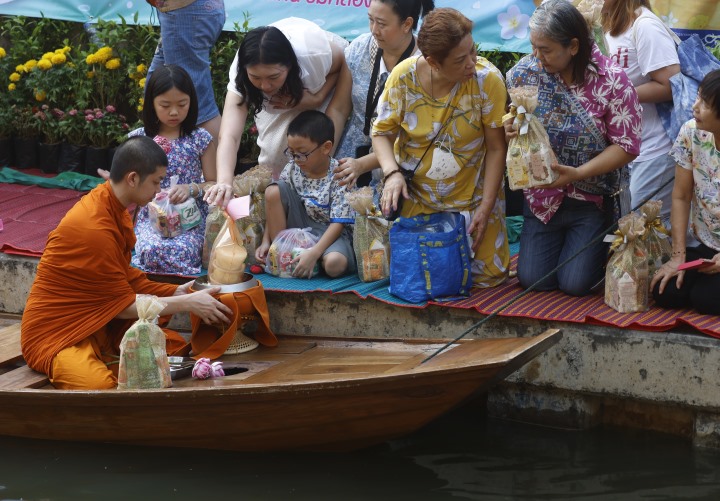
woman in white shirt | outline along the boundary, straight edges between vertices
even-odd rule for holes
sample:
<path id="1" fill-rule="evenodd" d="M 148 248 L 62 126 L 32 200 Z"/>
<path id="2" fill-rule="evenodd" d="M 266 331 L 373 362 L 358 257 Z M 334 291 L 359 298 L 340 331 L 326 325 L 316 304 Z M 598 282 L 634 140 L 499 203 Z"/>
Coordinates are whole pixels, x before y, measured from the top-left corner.
<path id="1" fill-rule="evenodd" d="M 653 199 L 662 200 L 663 204 L 661 215 L 664 223 L 668 226 L 675 169 L 675 161 L 668 155 L 674 139 L 668 137 L 658 115 L 655 103 L 672 100 L 670 78 L 680 71 L 674 35 L 652 11 L 648 0 L 605 0 L 602 13 L 609 57 L 622 67 L 634 86 L 643 109 L 642 120 L 642 142 L 640 155 L 630 164 L 631 179 L 630 186 L 633 208 L 660 189 Z"/>
<path id="2" fill-rule="evenodd" d="M 278 175 L 287 162 L 284 152 L 288 125 L 302 110 L 326 108 L 345 60 L 343 51 L 348 42 L 336 35 L 326 31 L 310 21 L 299 18 L 287 18 L 263 27 L 253 29 L 246 34 L 230 68 L 228 88 L 221 122 L 217 155 L 218 182 L 205 195 L 205 201 L 225 206 L 232 197 L 232 184 L 238 151 L 248 115 L 253 112 L 258 132 L 259 164 L 271 167 Z"/>

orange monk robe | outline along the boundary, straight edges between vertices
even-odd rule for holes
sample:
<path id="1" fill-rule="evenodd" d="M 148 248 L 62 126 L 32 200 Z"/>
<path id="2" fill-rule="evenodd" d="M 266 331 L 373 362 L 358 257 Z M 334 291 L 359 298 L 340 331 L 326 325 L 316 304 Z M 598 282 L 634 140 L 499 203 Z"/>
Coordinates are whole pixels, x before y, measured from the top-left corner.
<path id="1" fill-rule="evenodd" d="M 52 360 L 61 350 L 73 346 L 106 326 L 109 330 L 127 326 L 127 322 L 109 322 L 136 301 L 136 294 L 150 294 L 158 296 L 172 296 L 178 286 L 152 282 L 139 270 L 130 266 L 131 253 L 136 241 L 131 216 L 112 191 L 108 181 L 94 189 L 80 200 L 66 215 L 55 230 L 51 232 L 26 304 L 21 324 L 21 349 L 27 364 L 33 369 L 50 375 Z M 124 332 L 106 332 L 119 342 Z"/>

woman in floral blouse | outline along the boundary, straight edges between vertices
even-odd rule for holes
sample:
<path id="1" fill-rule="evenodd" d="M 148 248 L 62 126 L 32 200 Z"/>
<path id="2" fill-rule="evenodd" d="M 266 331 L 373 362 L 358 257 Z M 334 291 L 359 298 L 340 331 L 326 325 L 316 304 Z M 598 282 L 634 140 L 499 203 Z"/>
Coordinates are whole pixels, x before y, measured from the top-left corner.
<path id="1" fill-rule="evenodd" d="M 518 279 L 523 288 L 530 287 L 572 256 L 577 256 L 538 284 L 534 290 L 560 290 L 573 296 L 588 295 L 604 276 L 603 268 L 607 257 L 607 245 L 600 240 L 580 252 L 591 240 L 606 231 L 612 219 L 614 201 L 611 196 L 618 191 L 622 168 L 639 154 L 642 110 L 631 82 L 621 68 L 601 54 L 593 41 L 585 20 L 575 7 L 565 0 L 547 0 L 540 5 L 530 20 L 530 38 L 533 51 L 507 73 L 507 83 L 510 88 L 530 85 L 538 87 L 538 104 L 535 114 L 546 130 L 559 165 L 552 166 L 558 175 L 556 182 L 524 191 L 524 220 L 518 264 Z M 506 138 L 514 137 L 517 133 L 509 120 L 505 125 Z"/>
<path id="2" fill-rule="evenodd" d="M 693 307 L 701 313 L 720 315 L 720 228 L 720 69 L 709 73 L 700 84 L 697 100 L 693 106 L 694 119 L 684 124 L 670 153 L 677 163 L 672 197 L 671 226 L 673 249 L 671 259 L 658 270 L 653 278 L 651 285 L 656 303 L 661 306 L 671 308 Z M 677 270 L 680 263 L 705 258 L 710 261 L 697 269 Z M 696 247 L 686 247 L 686 233 L 689 218 L 693 233 L 700 244 Z M 690 214 L 691 203 L 693 208 L 691 219 Z"/>
<path id="3" fill-rule="evenodd" d="M 490 287 L 502 283 L 508 276 L 509 252 L 505 223 L 504 195 L 501 189 L 505 163 L 506 147 L 502 122 L 507 96 L 501 73 L 484 58 L 478 57 L 472 35 L 472 22 L 456 9 L 440 8 L 428 13 L 419 31 L 417 43 L 423 55 L 406 59 L 395 67 L 389 76 L 378 106 L 378 116 L 372 127 L 372 145 L 384 176 L 381 206 L 386 215 L 397 208 L 403 198 L 401 216 L 405 217 L 442 212 L 463 212 L 469 225 L 467 233 L 473 237 L 472 279 L 475 287 Z M 414 176 L 408 183 L 404 174 L 414 170 Z"/>

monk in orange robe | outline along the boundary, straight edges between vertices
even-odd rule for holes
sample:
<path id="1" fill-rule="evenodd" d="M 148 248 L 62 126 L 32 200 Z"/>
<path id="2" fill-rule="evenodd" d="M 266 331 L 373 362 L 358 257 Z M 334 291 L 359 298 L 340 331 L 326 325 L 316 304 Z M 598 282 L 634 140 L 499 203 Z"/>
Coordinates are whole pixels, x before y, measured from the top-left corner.
<path id="1" fill-rule="evenodd" d="M 130 266 L 131 252 L 136 242 L 132 220 L 127 208 L 134 204 L 140 206 L 149 203 L 160 190 L 160 183 L 166 174 L 167 158 L 163 150 L 149 137 L 141 136 L 129 139 L 119 147 L 113 159 L 109 180 L 86 195 L 68 212 L 55 230 L 51 232 L 26 304 L 21 325 L 21 347 L 26 362 L 33 369 L 47 374 L 55 387 L 66 389 L 104 389 L 116 387 L 120 342 L 125 332 L 137 317 L 136 294 L 150 294 L 162 297 L 167 306 L 160 314 L 167 315 L 188 310 L 208 323 L 228 322 L 231 310 L 211 295 L 219 292 L 219 287 L 190 293 L 190 282 L 180 286 L 152 282 L 139 270 Z M 176 332 L 166 330 L 168 354 L 187 344 Z"/>

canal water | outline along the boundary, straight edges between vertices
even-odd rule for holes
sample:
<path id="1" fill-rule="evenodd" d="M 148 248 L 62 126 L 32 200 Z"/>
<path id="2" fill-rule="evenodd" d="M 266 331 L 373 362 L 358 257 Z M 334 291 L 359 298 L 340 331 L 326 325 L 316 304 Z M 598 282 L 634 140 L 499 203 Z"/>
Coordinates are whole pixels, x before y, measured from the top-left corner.
<path id="1" fill-rule="evenodd" d="M 0 438 L 0 500 L 64 501 L 103 500 L 208 500 L 231 499 L 254 500 L 451 500 L 468 499 L 493 500 L 639 500 L 720 499 L 720 451 L 695 448 L 686 440 L 664 434 L 623 429 L 597 429 L 586 431 L 568 431 L 484 418 L 474 406 L 451 414 L 411 436 L 357 452 L 344 454 L 295 453 L 263 454 L 48 442 Z"/>

